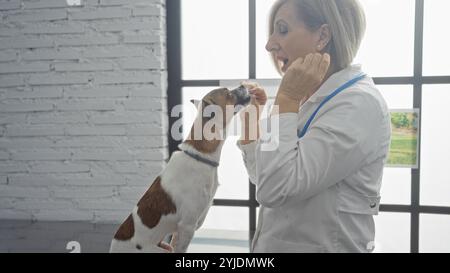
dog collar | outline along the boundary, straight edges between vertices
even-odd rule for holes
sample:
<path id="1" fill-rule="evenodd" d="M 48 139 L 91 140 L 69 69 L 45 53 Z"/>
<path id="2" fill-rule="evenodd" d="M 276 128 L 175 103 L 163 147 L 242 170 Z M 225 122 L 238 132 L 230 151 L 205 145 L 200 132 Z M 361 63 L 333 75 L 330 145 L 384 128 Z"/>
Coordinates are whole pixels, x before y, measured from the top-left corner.
<path id="1" fill-rule="evenodd" d="M 184 153 L 193 158 L 196 160 L 211 166 L 214 167 L 218 167 L 219 165 L 219 163 L 202 157 L 198 155 L 185 150 L 183 150 Z"/>

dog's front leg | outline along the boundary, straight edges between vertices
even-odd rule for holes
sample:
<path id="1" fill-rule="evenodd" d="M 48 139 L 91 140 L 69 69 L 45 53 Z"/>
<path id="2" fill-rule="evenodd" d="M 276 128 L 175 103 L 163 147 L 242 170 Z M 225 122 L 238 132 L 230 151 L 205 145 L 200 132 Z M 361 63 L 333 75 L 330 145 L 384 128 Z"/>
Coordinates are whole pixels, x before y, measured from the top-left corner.
<path id="1" fill-rule="evenodd" d="M 179 226 L 177 233 L 177 235 L 175 247 L 175 253 L 185 253 L 192 239 L 194 234 L 195 226 L 182 226 L 184 227 Z"/>
<path id="2" fill-rule="evenodd" d="M 197 230 L 202 226 L 204 222 L 206 217 L 209 210 L 209 207 L 207 207 L 203 212 L 198 221 L 197 222 L 195 230 Z"/>

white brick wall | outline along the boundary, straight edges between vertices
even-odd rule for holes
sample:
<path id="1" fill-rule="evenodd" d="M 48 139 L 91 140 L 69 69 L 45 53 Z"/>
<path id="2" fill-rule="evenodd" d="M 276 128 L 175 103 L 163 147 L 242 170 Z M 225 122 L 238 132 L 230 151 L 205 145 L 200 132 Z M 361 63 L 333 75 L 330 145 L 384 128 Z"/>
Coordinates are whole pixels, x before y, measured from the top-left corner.
<path id="1" fill-rule="evenodd" d="M 165 0 L 83 0 L 80 7 L 68 7 L 65 0 L 0 0 L 0 219 L 55 220 L 59 221 L 82 220 L 97 222 L 119 222 L 124 218 L 164 166 L 167 157 L 166 58 L 160 53 L 165 51 Z"/>

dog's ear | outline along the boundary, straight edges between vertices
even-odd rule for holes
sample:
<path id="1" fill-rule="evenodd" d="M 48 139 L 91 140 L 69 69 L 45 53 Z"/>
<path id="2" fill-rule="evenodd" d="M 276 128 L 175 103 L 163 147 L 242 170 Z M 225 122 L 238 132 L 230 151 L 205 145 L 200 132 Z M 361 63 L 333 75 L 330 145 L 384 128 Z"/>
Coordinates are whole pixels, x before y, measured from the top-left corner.
<path id="1" fill-rule="evenodd" d="M 201 100 L 197 100 L 193 99 L 189 101 L 198 109 L 200 104 L 201 104 Z"/>

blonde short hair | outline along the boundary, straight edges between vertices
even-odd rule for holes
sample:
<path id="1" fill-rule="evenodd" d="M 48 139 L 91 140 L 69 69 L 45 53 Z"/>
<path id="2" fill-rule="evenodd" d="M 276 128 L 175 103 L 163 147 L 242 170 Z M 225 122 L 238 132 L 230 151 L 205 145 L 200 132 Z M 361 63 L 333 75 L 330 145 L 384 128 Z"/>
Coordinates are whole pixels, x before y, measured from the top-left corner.
<path id="1" fill-rule="evenodd" d="M 329 53 L 335 69 L 339 71 L 345 68 L 351 64 L 358 51 L 366 29 L 366 21 L 364 12 L 362 7 L 358 0 L 278 0 L 273 4 L 269 19 L 269 33 L 272 34 L 274 30 L 274 23 L 275 17 L 278 11 L 283 4 L 290 1 L 296 4 L 298 8 L 298 19 L 302 21 L 312 32 L 318 29 L 324 24 L 328 24 L 332 36 L 330 41 L 324 51 Z M 274 55 L 272 54 L 273 60 L 276 65 L 277 70 L 281 73 L 280 68 Z"/>

